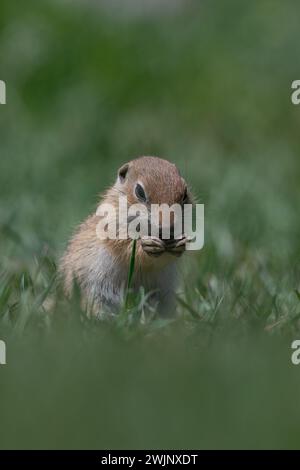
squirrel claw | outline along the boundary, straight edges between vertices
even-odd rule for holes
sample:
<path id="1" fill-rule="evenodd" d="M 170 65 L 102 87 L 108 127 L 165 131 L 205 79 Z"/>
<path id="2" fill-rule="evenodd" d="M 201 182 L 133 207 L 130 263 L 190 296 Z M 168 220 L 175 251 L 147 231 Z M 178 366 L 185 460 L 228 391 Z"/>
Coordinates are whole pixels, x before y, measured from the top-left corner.
<path id="1" fill-rule="evenodd" d="M 165 246 L 163 241 L 158 238 L 154 237 L 146 237 L 141 239 L 141 244 L 143 249 L 148 255 L 157 257 L 161 255 L 165 250 Z"/>
<path id="2" fill-rule="evenodd" d="M 182 236 L 184 237 L 178 240 L 174 240 L 174 242 L 173 244 L 168 246 L 168 252 L 173 255 L 179 257 L 186 249 L 186 243 L 188 243 L 190 241 L 188 237 Z"/>

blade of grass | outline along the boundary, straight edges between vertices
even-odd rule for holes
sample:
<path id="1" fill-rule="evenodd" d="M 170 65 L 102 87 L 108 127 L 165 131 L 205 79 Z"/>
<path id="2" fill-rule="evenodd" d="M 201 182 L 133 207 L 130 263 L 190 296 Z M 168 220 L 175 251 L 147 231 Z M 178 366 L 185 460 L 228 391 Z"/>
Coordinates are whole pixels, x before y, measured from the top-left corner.
<path id="1" fill-rule="evenodd" d="M 186 310 L 190 313 L 193 318 L 198 320 L 202 318 L 200 314 L 181 298 L 177 295 L 176 298 L 179 304 Z"/>
<path id="2" fill-rule="evenodd" d="M 130 290 L 131 289 L 132 281 L 134 273 L 135 266 L 136 246 L 136 239 L 134 239 L 132 244 L 132 248 L 129 266 L 128 276 L 126 292 L 125 303 L 125 309 L 129 308 L 128 307 Z"/>
<path id="3" fill-rule="evenodd" d="M 294 290 L 297 297 L 300 302 L 300 291 L 296 289 Z"/>

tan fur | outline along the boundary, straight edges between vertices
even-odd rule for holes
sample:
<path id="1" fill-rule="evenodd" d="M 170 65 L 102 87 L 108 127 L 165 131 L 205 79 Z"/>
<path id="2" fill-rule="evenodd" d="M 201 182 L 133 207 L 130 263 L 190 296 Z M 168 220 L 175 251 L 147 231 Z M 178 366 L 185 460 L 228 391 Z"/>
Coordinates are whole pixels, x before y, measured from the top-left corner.
<path id="1" fill-rule="evenodd" d="M 63 279 L 66 295 L 71 295 L 74 281 L 78 283 L 87 302 L 94 304 L 99 308 L 106 304 L 110 307 L 118 305 L 121 300 L 121 291 L 126 281 L 133 240 L 100 240 L 96 234 L 96 228 L 100 218 L 94 213 L 82 223 L 70 241 L 67 249 L 61 261 L 60 269 Z M 142 183 L 151 203 L 157 204 L 166 203 L 170 205 L 181 202 L 185 191 L 186 185 L 175 165 L 157 157 L 142 157 L 131 161 L 126 166 L 127 172 L 125 181 L 121 181 L 120 176 L 115 183 L 103 196 L 99 204 L 110 202 L 117 209 L 120 194 L 126 195 L 129 205 L 138 202 L 133 190 L 137 182 Z M 166 252 L 157 258 L 151 257 L 144 251 L 140 240 L 137 240 L 135 284 L 136 290 L 141 285 L 149 289 L 161 289 L 160 301 L 173 296 L 174 286 L 174 269 L 171 264 L 175 262 L 175 257 Z"/>

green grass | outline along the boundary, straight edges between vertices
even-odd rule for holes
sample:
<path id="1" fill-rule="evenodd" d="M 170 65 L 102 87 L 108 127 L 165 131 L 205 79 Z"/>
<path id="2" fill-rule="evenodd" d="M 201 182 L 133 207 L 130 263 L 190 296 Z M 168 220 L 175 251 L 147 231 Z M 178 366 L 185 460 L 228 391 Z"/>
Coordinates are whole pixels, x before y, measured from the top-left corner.
<path id="1" fill-rule="evenodd" d="M 129 303 L 129 301 L 130 291 L 132 287 L 132 283 L 134 275 L 135 269 L 136 247 L 136 240 L 135 238 L 132 242 L 132 248 L 129 265 L 128 272 L 128 279 L 126 288 L 125 303 L 125 308 L 127 308 Z"/>
<path id="2" fill-rule="evenodd" d="M 254 1 L 244 6 L 238 0 L 191 2 L 180 14 L 131 17 L 120 11 L 111 15 L 78 2 L 28 1 L 24 10 L 16 1 L 2 0 L 0 20 L 0 79 L 7 83 L 7 106 L 0 106 L 0 338 L 7 342 L 7 365 L 0 368 L 0 448 L 295 448 L 299 447 L 299 400 L 300 370 L 291 364 L 291 341 L 300 337 L 300 248 L 299 137 L 300 109 L 290 104 L 291 82 L 299 77 L 297 37 L 299 8 L 293 1 Z M 205 247 L 201 252 L 188 254 L 179 268 L 180 286 L 177 296 L 179 317 L 169 321 L 143 314 L 149 294 L 142 290 L 136 299 L 132 299 L 125 315 L 103 321 L 88 320 L 80 308 L 79 293 L 67 302 L 56 279 L 56 265 L 75 226 L 95 209 L 99 193 L 113 182 L 118 168 L 130 158 L 143 154 L 157 154 L 176 162 L 200 202 L 205 204 Z"/>

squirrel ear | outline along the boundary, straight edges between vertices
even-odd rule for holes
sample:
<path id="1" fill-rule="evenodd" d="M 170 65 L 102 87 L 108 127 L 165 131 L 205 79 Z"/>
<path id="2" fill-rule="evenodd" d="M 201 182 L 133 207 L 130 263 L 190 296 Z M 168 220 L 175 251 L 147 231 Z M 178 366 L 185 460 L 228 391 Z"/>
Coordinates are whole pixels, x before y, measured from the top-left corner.
<path id="1" fill-rule="evenodd" d="M 127 163 L 123 165 L 118 171 L 118 175 L 121 183 L 123 183 L 125 181 L 127 173 L 129 168 L 129 164 Z"/>

